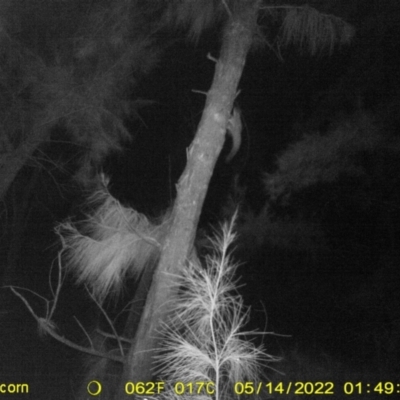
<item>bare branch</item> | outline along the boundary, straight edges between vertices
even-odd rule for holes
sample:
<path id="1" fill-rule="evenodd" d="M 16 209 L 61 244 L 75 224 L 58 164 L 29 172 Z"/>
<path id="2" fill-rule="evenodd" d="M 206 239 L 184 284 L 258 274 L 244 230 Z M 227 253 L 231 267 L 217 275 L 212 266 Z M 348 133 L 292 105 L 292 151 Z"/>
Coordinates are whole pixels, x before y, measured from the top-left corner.
<path id="1" fill-rule="evenodd" d="M 60 342 L 74 349 L 97 357 L 106 358 L 115 361 L 119 362 L 124 363 L 124 357 L 113 356 L 113 355 L 101 352 L 79 345 L 64 337 L 56 333 L 54 329 L 55 325 L 53 322 L 45 318 L 39 317 L 36 315 L 26 298 L 21 295 L 13 286 L 8 286 L 13 293 L 23 301 L 29 311 L 38 323 L 40 327 L 40 330 L 42 330 Z"/>
<path id="2" fill-rule="evenodd" d="M 104 309 L 101 305 L 96 299 L 95 297 L 86 287 L 88 294 L 98 307 L 105 318 L 111 329 L 113 333 L 113 338 L 117 341 L 121 356 L 124 357 L 124 352 L 122 344 L 118 334 L 117 333 L 114 325 L 107 314 Z"/>

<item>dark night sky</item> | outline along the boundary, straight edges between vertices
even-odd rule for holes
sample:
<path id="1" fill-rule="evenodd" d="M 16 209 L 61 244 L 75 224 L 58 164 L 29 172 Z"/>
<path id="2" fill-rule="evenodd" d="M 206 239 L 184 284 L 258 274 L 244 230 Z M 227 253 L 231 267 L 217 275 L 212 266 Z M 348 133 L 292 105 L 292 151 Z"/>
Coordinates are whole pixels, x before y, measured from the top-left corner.
<path id="1" fill-rule="evenodd" d="M 398 25 L 391 14 L 391 26 L 385 26 L 383 21 L 377 20 L 374 27 L 367 26 L 369 16 L 361 16 L 356 13 L 348 18 L 355 25 L 358 34 L 350 47 L 337 48 L 330 57 L 325 53 L 313 57 L 299 53 L 296 49 L 290 48 L 282 52 L 283 61 L 268 49 L 250 54 L 240 85 L 240 93 L 237 102 L 241 109 L 245 127 L 241 151 L 230 166 L 220 165 L 215 175 L 222 174 L 222 180 L 226 179 L 226 175 L 240 171 L 244 180 L 250 182 L 253 176 L 264 170 L 273 171 L 276 157 L 289 143 L 299 139 L 299 135 L 293 129 L 294 124 L 320 114 L 320 125 L 329 123 L 340 113 L 351 115 L 354 111 L 357 93 L 361 95 L 366 111 L 381 112 L 379 108 L 396 96 L 400 81 L 396 46 L 400 39 Z M 206 57 L 208 53 L 216 54 L 215 37 L 212 32 L 196 45 L 180 43 L 175 44 L 165 53 L 157 69 L 141 81 L 133 94 L 138 97 L 155 100 L 155 104 L 141 111 L 141 120 L 132 127 L 134 139 L 126 154 L 110 159 L 108 164 L 115 190 L 133 201 L 136 206 L 150 212 L 162 208 L 171 201 L 174 185 L 184 167 L 186 158 L 185 152 L 192 139 L 204 105 L 205 97 L 192 90 L 207 91 L 210 86 L 213 75 L 213 63 Z M 323 103 L 318 100 L 325 93 L 329 94 L 322 98 Z"/>
<path id="2" fill-rule="evenodd" d="M 240 86 L 241 92 L 237 100 L 242 110 L 245 125 L 243 147 L 231 166 L 218 162 L 204 210 L 213 223 L 235 173 L 240 172 L 242 182 L 247 185 L 250 203 L 256 208 L 263 204 L 265 196 L 260 186 L 260 171 L 274 171 L 276 158 L 288 145 L 301 137 L 293 127 L 297 123 L 303 123 L 318 115 L 312 129 L 325 129 L 339 116 L 351 116 L 356 110 L 357 95 L 361 94 L 364 109 L 377 115 L 380 120 L 390 118 L 395 126 L 395 113 L 386 118 L 383 110 L 387 104 L 392 104 L 398 95 L 400 80 L 396 47 L 400 40 L 400 29 L 395 17 L 391 14 L 391 24 L 387 26 L 380 20 L 373 29 L 369 24 L 367 16 L 353 15 L 351 19 L 359 32 L 351 46 L 338 49 L 330 56 L 323 54 L 313 57 L 302 54 L 291 48 L 283 52 L 283 60 L 279 60 L 270 50 L 249 55 Z M 206 37 L 195 46 L 178 43 L 166 54 L 158 69 L 141 83 L 138 89 L 139 97 L 153 98 L 157 102 L 142 114 L 143 123 L 136 127 L 134 141 L 130 150 L 118 163 L 110 162 L 114 192 L 137 207 L 151 213 L 156 213 L 171 202 L 174 185 L 185 165 L 186 151 L 202 111 L 205 97 L 191 90 L 208 90 L 212 79 L 214 65 L 207 58 L 207 53 L 212 52 L 212 38 Z M 323 267 L 341 276 L 363 269 L 367 275 L 375 268 L 380 255 L 360 250 L 348 250 L 349 237 L 370 248 L 373 237 L 358 231 L 371 232 L 378 215 L 365 215 L 349 202 L 338 200 L 333 203 L 333 212 L 324 222 L 335 229 L 333 242 L 344 251 L 342 256 Z M 299 302 L 305 310 L 310 307 L 324 308 L 326 302 L 314 300 L 325 293 L 328 297 L 337 290 L 347 293 L 362 282 L 358 277 L 332 281 L 331 289 L 326 289 L 326 275 L 321 272 L 308 278 L 302 276 L 310 297 L 301 295 L 303 301 L 286 296 L 284 302 Z M 248 290 L 244 290 L 249 299 L 258 304 L 261 297 L 273 304 L 268 309 L 279 320 L 281 303 L 273 306 L 277 293 L 261 283 L 257 274 L 265 274 L 265 258 L 261 265 L 253 265 L 250 273 L 244 268 Z M 315 192 L 325 192 L 327 196 L 347 196 L 355 182 L 342 182 L 336 186 L 317 187 Z M 286 258 L 294 257 L 289 265 L 282 266 L 280 274 L 284 275 L 291 268 L 299 268 L 305 261 L 295 253 L 286 250 Z M 301 202 L 328 207 L 317 193 L 316 200 L 311 192 Z M 272 270 L 277 272 L 282 261 L 278 253 L 265 257 L 269 262 L 277 264 Z M 303 330 L 301 319 L 289 312 L 287 318 L 293 326 Z M 388 161 L 393 172 L 398 173 L 398 161 Z M 336 224 L 338 216 L 349 223 Z M 393 221 L 399 221 L 396 211 Z M 330 330 L 321 323 L 321 329 Z M 392 204 L 397 195 L 388 201 Z"/>
<path id="3" fill-rule="evenodd" d="M 192 45 L 177 44 L 165 55 L 158 69 L 147 78 L 143 80 L 135 92 L 137 96 L 156 100 L 154 105 L 140 112 L 142 120 L 133 127 L 134 139 L 132 144 L 124 155 L 109 159 L 109 165 L 115 186 L 123 185 L 121 191 L 123 196 L 131 196 L 137 207 L 161 207 L 170 201 L 174 185 L 184 167 L 186 158 L 186 148 L 190 145 L 205 102 L 205 96 L 192 90 L 207 91 L 211 84 L 214 66 L 206 57 L 209 52 L 212 38 L 208 37 L 199 43 L 194 49 Z M 216 174 L 221 173 L 225 179 L 226 174 L 240 172 L 250 175 L 267 168 L 274 168 L 274 162 L 277 152 L 285 147 L 293 138 L 292 126 L 300 114 L 309 112 L 311 96 L 333 84 L 338 77 L 338 70 L 345 70 L 344 61 L 350 50 L 346 48 L 331 57 L 325 56 L 313 58 L 307 56 L 284 54 L 285 59 L 280 62 L 272 52 L 267 51 L 250 55 L 247 62 L 240 86 L 240 94 L 237 99 L 237 103 L 241 109 L 245 128 L 243 134 L 242 148 L 232 165 L 227 166 L 220 162 Z"/>
<path id="4" fill-rule="evenodd" d="M 241 290 L 247 303 L 253 306 L 255 314 L 250 323 L 254 325 L 265 318 L 265 307 L 273 330 L 295 335 L 293 341 L 301 346 L 320 345 L 331 354 L 340 355 L 354 351 L 357 358 L 372 338 L 358 333 L 396 324 L 395 318 L 389 314 L 387 304 L 399 304 L 398 294 L 391 303 L 380 291 L 387 283 L 375 286 L 374 297 L 368 297 L 371 314 L 351 313 L 346 302 L 355 287 L 361 288 L 370 283 L 376 266 L 394 264 L 396 272 L 392 280 L 398 280 L 398 254 L 389 254 L 388 249 L 397 247 L 388 243 L 389 236 L 396 244 L 400 239 L 400 195 L 399 191 L 400 163 L 397 151 L 391 159 L 381 155 L 362 155 L 364 164 L 372 171 L 367 181 L 345 180 L 329 185 L 318 186 L 297 195 L 291 208 L 275 206 L 277 215 L 288 219 L 298 210 L 305 215 L 315 214 L 324 216 L 324 227 L 328 226 L 335 251 L 316 260 L 310 255 L 290 249 L 281 250 L 265 245 L 255 253 L 237 252 L 247 263 L 238 269 L 245 285 Z M 360 1 L 361 7 L 347 18 L 358 30 L 352 46 L 337 49 L 331 57 L 324 54 L 311 57 L 289 48 L 282 52 L 283 60 L 267 49 L 249 55 L 240 86 L 237 102 L 242 111 L 244 126 L 242 147 L 231 164 L 219 160 L 204 208 L 203 226 L 217 221 L 234 176 L 239 173 L 241 183 L 247 186 L 247 202 L 254 211 L 259 211 L 267 199 L 260 180 L 264 171 L 273 172 L 276 168 L 276 158 L 291 144 L 302 138 L 297 127 L 324 131 L 340 117 L 353 115 L 356 110 L 358 95 L 363 99 L 363 110 L 373 114 L 389 136 L 398 142 L 399 132 L 400 74 L 398 48 L 400 41 L 400 9 L 397 1 L 376 3 L 380 13 L 366 2 Z M 211 32 L 194 45 L 180 40 L 166 50 L 156 69 L 140 81 L 131 97 L 154 100 L 154 104 L 140 110 L 140 120 L 126 122 L 134 135 L 123 154 L 109 156 L 104 169 L 111 177 L 111 192 L 123 202 L 149 215 L 158 215 L 170 205 L 175 194 L 175 185 L 185 165 L 187 148 L 191 142 L 204 105 L 205 97 L 192 91 L 208 91 L 213 77 L 214 66 L 206 54 L 216 55 L 218 47 Z M 28 218 L 20 269 L 15 277 L 19 285 L 48 295 L 48 268 L 55 256 L 58 245 L 53 230 L 55 223 L 79 212 L 69 179 L 61 172 L 54 170 L 39 175 Z M 47 375 L 60 365 L 60 358 L 69 357 L 64 373 L 72 376 L 75 370 L 73 356 L 48 339 L 37 341 L 35 323 L 23 308 L 7 295 L 12 316 L 4 345 L 12 348 L 11 339 L 19 334 L 22 344 L 12 352 L 16 362 L 8 371 L 13 376 L 27 375 L 36 368 Z M 83 306 L 84 293 L 74 287 L 68 277 L 58 316 L 61 326 L 70 335 L 81 336 L 64 321 L 76 314 L 85 319 L 93 310 Z M 383 215 L 391 220 L 394 232 L 381 231 Z M 357 203 L 349 193 L 372 196 Z M 34 364 L 41 354 L 45 355 L 44 367 Z M 27 369 L 21 366 L 27 353 L 31 354 Z M 23 188 L 26 184 L 23 175 L 15 188 Z M 45 149 L 52 157 L 59 150 Z M 33 166 L 28 166 L 24 172 L 30 174 Z M 393 332 L 399 333 L 398 320 Z M 354 340 L 346 345 L 346 336 Z M 398 340 L 396 351 L 400 354 Z"/>

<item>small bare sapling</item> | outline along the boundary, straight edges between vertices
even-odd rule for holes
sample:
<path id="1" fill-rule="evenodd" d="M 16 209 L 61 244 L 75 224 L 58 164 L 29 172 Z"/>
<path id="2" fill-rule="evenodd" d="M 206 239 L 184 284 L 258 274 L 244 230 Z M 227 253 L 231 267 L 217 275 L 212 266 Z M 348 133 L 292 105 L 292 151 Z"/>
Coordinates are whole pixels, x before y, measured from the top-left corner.
<path id="1" fill-rule="evenodd" d="M 156 372 L 162 380 L 172 385 L 177 382 L 188 384 L 184 394 L 178 395 L 171 385 L 163 394 L 163 398 L 168 400 L 186 397 L 205 398 L 219 400 L 236 397 L 233 392 L 235 382 L 254 381 L 261 379 L 262 369 L 267 363 L 279 360 L 265 353 L 262 347 L 257 347 L 253 342 L 245 340 L 245 335 L 258 333 L 260 332 L 242 332 L 243 327 L 249 319 L 249 310 L 244 307 L 242 297 L 236 292 L 237 282 L 233 279 L 237 266 L 231 259 L 228 250 L 235 237 L 233 232 L 234 218 L 230 224 L 225 224 L 222 228 L 222 233 L 211 239 L 214 253 L 206 259 L 204 268 L 199 262 L 191 262 L 178 280 L 181 290 L 174 312 L 168 323 L 164 325 L 163 332 L 164 341 L 156 361 Z M 206 383 L 200 393 L 196 392 L 189 393 L 190 384 L 195 385 L 196 382 Z M 213 388 L 213 393 L 206 389 Z"/>

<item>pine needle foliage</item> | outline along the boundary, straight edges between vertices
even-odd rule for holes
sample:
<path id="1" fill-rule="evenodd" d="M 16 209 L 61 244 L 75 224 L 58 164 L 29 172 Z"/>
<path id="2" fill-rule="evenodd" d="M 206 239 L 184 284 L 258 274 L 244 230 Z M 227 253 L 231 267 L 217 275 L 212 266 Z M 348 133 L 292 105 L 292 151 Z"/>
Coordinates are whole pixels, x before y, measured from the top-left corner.
<path id="1" fill-rule="evenodd" d="M 383 137 L 379 133 L 373 122 L 365 113 L 351 120 L 345 121 L 326 135 L 315 134 L 307 134 L 299 141 L 293 144 L 277 158 L 277 170 L 273 173 L 265 173 L 264 178 L 265 191 L 273 202 L 278 199 L 287 202 L 292 193 L 322 182 L 327 183 L 336 181 L 341 176 L 362 176 L 365 172 L 364 168 L 358 164 L 356 155 L 365 152 L 371 152 L 379 146 L 384 144 Z"/>
<path id="2" fill-rule="evenodd" d="M 186 30 L 188 39 L 194 42 L 197 42 L 202 34 L 214 25 L 219 23 L 223 18 L 228 16 L 227 9 L 228 6 L 225 1 L 217 0 L 205 0 L 201 1 L 185 0 L 171 0 L 164 12 L 163 17 L 163 21 L 166 26 Z M 232 3 L 234 1 L 230 0 L 226 2 Z"/>
<path id="3" fill-rule="evenodd" d="M 329 55 L 333 52 L 335 45 L 345 45 L 350 43 L 355 33 L 354 27 L 335 15 L 322 12 L 308 5 L 288 5 L 268 4 L 261 7 L 260 13 L 261 19 L 267 21 L 263 27 L 270 34 L 266 34 L 269 47 L 275 51 L 277 56 L 281 58 L 281 49 L 292 45 L 302 53 L 314 55 L 328 48 Z M 275 30 L 270 27 L 277 27 L 277 34 L 275 34 Z M 279 0 L 274 3 L 284 3 Z"/>
<path id="4" fill-rule="evenodd" d="M 57 1 L 51 0 L 37 1 L 25 1 L 5 2 L 1 4 L 0 58 L 2 62 L 0 74 L 0 181 L 13 180 L 20 169 L 29 159 L 33 159 L 35 151 L 43 144 L 52 140 L 62 145 L 67 141 L 73 143 L 77 149 L 72 165 L 76 181 L 88 187 L 92 182 L 93 177 L 109 153 L 123 151 L 123 145 L 132 137 L 124 123 L 126 119 L 137 117 L 137 110 L 147 102 L 133 100 L 130 91 L 140 77 L 149 72 L 155 66 L 160 54 L 160 48 L 156 43 L 136 1 L 114 0 L 108 2 L 85 0 Z M 4 187 L 0 195 L 8 190 Z"/>
<path id="5" fill-rule="evenodd" d="M 285 46 L 291 44 L 296 45 L 300 50 L 314 55 L 323 48 L 328 48 L 331 55 L 336 43 L 343 44 L 348 44 L 354 35 L 354 30 L 351 25 L 347 24 L 341 19 L 332 15 L 324 14 L 306 5 L 302 7 L 292 7 L 288 8 L 281 27 L 281 43 Z"/>
<path id="6" fill-rule="evenodd" d="M 142 214 L 131 208 L 125 207 L 109 193 L 105 186 L 96 191 L 87 202 L 95 208 L 94 213 L 88 216 L 86 220 L 75 224 L 70 221 L 60 224 L 55 230 L 60 237 L 63 245 L 63 255 L 66 269 L 74 274 L 78 283 L 86 283 L 92 291 L 94 296 L 101 302 L 109 295 L 113 297 L 118 296 L 123 288 L 123 283 L 127 275 L 139 276 L 145 267 L 157 258 L 168 226 L 168 218 L 164 219 L 160 224 L 153 224 Z"/>
<path id="7" fill-rule="evenodd" d="M 213 397 L 217 400 L 232 397 L 232 392 L 235 382 L 248 381 L 256 381 L 260 378 L 262 365 L 277 359 L 265 353 L 262 347 L 258 347 L 251 342 L 245 340 L 242 330 L 249 317 L 249 310 L 245 310 L 241 296 L 236 292 L 237 282 L 233 279 L 237 266 L 231 259 L 228 250 L 235 238 L 233 231 L 234 219 L 229 224 L 225 224 L 222 229 L 222 233 L 211 239 L 214 254 L 207 257 L 205 268 L 197 261 L 191 262 L 176 283 L 182 287 L 173 315 L 162 332 L 164 340 L 156 361 L 156 371 L 165 382 L 182 382 L 186 384 L 198 382 L 213 383 L 215 390 Z M 162 396 L 166 399 L 178 398 L 173 388 L 168 388 Z M 203 392 L 195 394 L 197 399 L 202 399 L 207 393 Z M 255 332 L 245 332 L 250 334 Z"/>

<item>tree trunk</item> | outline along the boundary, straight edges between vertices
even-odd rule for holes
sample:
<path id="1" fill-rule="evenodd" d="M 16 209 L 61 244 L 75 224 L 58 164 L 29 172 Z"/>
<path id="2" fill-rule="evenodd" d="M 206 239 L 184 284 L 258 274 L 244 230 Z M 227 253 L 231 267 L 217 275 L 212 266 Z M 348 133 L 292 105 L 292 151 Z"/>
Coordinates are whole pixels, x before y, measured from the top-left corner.
<path id="1" fill-rule="evenodd" d="M 207 95 L 205 108 L 194 140 L 187 153 L 188 159 L 186 168 L 178 183 L 177 197 L 172 214 L 171 229 L 164 246 L 158 266 L 155 272 L 135 340 L 129 352 L 116 398 L 125 398 L 124 388 L 126 381 L 150 381 L 152 377 L 151 369 L 154 351 L 157 347 L 157 336 L 163 322 L 167 319 L 175 295 L 174 276 L 179 274 L 191 252 L 200 214 L 211 176 L 224 142 L 227 123 L 237 92 L 238 85 L 252 41 L 256 21 L 258 1 L 247 2 L 238 18 L 232 18 L 226 26 L 220 56 L 216 66 L 213 83 Z"/>

